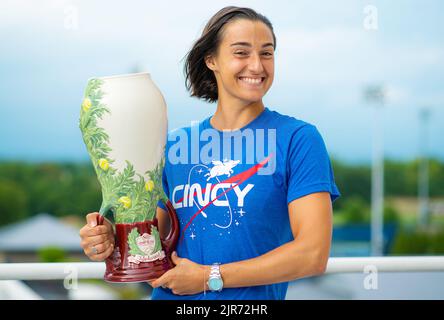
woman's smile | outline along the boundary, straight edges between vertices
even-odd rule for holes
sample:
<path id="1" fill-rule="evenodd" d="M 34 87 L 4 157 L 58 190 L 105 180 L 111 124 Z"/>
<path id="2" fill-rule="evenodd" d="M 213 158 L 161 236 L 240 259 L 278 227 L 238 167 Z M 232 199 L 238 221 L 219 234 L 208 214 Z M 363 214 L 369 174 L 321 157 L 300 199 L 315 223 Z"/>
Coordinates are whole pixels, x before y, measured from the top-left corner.
<path id="1" fill-rule="evenodd" d="M 240 83 L 248 88 L 253 88 L 253 89 L 262 87 L 265 79 L 265 77 L 239 77 L 236 79 L 238 79 Z"/>

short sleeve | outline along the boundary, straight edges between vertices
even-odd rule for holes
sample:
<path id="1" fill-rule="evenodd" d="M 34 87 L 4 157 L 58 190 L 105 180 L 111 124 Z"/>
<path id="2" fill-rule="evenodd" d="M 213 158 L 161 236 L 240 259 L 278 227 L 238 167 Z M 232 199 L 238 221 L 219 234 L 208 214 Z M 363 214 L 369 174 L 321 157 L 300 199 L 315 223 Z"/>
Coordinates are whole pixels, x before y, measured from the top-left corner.
<path id="1" fill-rule="evenodd" d="M 307 124 L 295 131 L 291 138 L 287 161 L 287 204 L 296 199 L 316 192 L 329 192 L 332 202 L 333 202 L 341 195 L 335 183 L 333 170 L 324 141 L 315 125 Z"/>

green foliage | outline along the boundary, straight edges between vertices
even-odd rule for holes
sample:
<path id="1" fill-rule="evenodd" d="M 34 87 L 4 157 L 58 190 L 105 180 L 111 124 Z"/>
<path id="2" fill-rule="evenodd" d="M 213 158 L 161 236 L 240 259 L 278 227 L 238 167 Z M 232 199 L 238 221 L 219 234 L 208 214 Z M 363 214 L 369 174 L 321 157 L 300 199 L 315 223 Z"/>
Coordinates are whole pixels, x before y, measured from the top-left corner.
<path id="1" fill-rule="evenodd" d="M 385 195 L 390 196 L 394 195 L 417 196 L 419 163 L 420 163 L 419 159 L 408 162 L 403 162 L 388 160 L 384 161 L 384 173 Z M 429 167 L 429 173 L 430 179 L 429 184 L 430 196 L 435 197 L 444 195 L 444 184 L 441 182 L 444 181 L 444 165 L 436 159 L 431 159 L 428 161 Z"/>
<path id="2" fill-rule="evenodd" d="M 79 126 L 83 136 L 84 141 L 89 153 L 95 170 L 102 187 L 103 202 L 99 212 L 104 216 L 109 210 L 113 211 L 116 223 L 129 223 L 140 222 L 151 219 L 155 216 L 157 200 L 162 195 L 157 193 L 161 179 L 164 160 L 152 171 L 145 172 L 155 184 L 155 190 L 145 190 L 145 178 L 138 174 L 139 181 L 135 181 L 135 172 L 132 164 L 126 160 L 126 166 L 122 172 L 117 172 L 117 169 L 111 166 L 116 160 L 108 158 L 111 150 L 109 146 L 109 137 L 102 128 L 98 127 L 97 120 L 102 118 L 105 113 L 111 113 L 105 105 L 101 103 L 101 98 L 104 94 L 101 90 L 102 80 L 93 78 L 89 80 L 85 93 L 81 108 Z M 154 193 L 158 196 L 154 197 Z"/>
<path id="3" fill-rule="evenodd" d="M 433 197 L 439 196 L 443 196 L 444 194 L 444 167 L 443 163 L 442 163 L 435 159 L 431 159 L 428 163 L 429 163 L 429 174 L 430 178 L 429 181 L 430 195 Z"/>
<path id="4" fill-rule="evenodd" d="M 137 230 L 137 228 L 135 228 L 131 230 L 131 231 L 128 235 L 128 242 L 130 249 L 129 253 L 132 255 L 140 255 L 144 256 L 145 254 L 144 252 L 140 250 L 137 244 L 136 240 L 140 235 Z"/>
<path id="5" fill-rule="evenodd" d="M 366 204 L 370 205 L 371 176 L 371 171 L 369 166 L 360 165 L 354 166 L 347 165 L 336 160 L 332 159 L 332 165 L 334 172 L 335 181 L 342 195 L 334 204 L 335 208 L 341 210 L 345 204 L 346 200 L 350 197 L 359 198 L 365 201 Z"/>
<path id="6" fill-rule="evenodd" d="M 365 200 L 358 196 L 353 196 L 345 199 L 342 206 L 342 209 L 336 211 L 335 221 L 339 224 L 369 224 L 371 219 L 371 210 L 369 206 L 365 201 Z M 386 203 L 384 207 L 384 223 L 392 223 L 397 224 L 401 222 L 400 214 L 390 203 Z"/>
<path id="7" fill-rule="evenodd" d="M 2 179 L 0 182 L 0 206 L 2 210 L 0 217 L 4 217 L 3 212 L 10 210 L 14 212 L 13 220 L 7 222 L 13 222 L 40 212 L 47 212 L 59 216 L 84 212 L 86 208 L 92 208 L 97 207 L 100 203 L 100 188 L 96 179 L 94 179 L 94 173 L 89 165 L 79 164 L 48 164 L 46 163 L 34 164 L 19 162 L 8 162 L 0 164 L 0 175 Z M 9 199 L 13 199 L 13 196 L 8 196 L 2 188 L 11 183 L 18 185 L 23 191 L 27 198 L 24 214 L 19 210 L 14 209 Z M 7 223 L 2 221 L 2 225 Z"/>
<path id="8" fill-rule="evenodd" d="M 47 246 L 49 247 L 45 247 L 38 250 L 37 254 L 40 262 L 62 262 L 66 261 L 66 254 L 64 250 L 58 247 L 54 246 Z"/>
<path id="9" fill-rule="evenodd" d="M 384 223 L 392 223 L 396 224 L 400 223 L 400 215 L 398 211 L 392 206 L 388 204 L 387 203 L 384 207 Z"/>
<path id="10" fill-rule="evenodd" d="M 348 197 L 344 202 L 342 209 L 343 221 L 346 223 L 355 224 L 370 223 L 370 213 L 369 208 L 367 204 L 361 197 L 357 196 Z"/>
<path id="11" fill-rule="evenodd" d="M 368 165 L 347 165 L 332 158 L 332 166 L 334 171 L 335 181 L 342 195 L 334 204 L 335 209 L 341 210 L 345 204 L 347 197 L 361 197 L 369 206 L 371 199 L 371 167 Z M 384 162 L 384 192 L 385 196 L 417 196 L 418 188 L 418 180 L 419 160 L 404 162 L 394 161 L 387 158 Z M 430 196 L 435 197 L 444 196 L 444 165 L 443 163 L 436 159 L 429 159 L 429 177 L 430 175 L 429 188 Z"/>
<path id="12" fill-rule="evenodd" d="M 436 255 L 440 255 L 444 254 L 444 230 L 441 230 L 441 231 L 434 233 L 431 237 L 429 241 L 430 241 L 429 253 L 432 254 Z"/>
<path id="13" fill-rule="evenodd" d="M 12 162 L 0 162 L 0 226 L 18 221 L 42 212 L 47 212 L 56 216 L 77 215 L 83 219 L 88 212 L 97 211 L 102 202 L 101 188 L 93 165 L 90 161 L 83 163 L 69 163 L 65 162 L 55 163 L 32 163 L 16 161 Z M 346 214 L 345 219 L 347 223 L 351 221 L 360 222 L 369 220 L 370 202 L 370 168 L 361 166 L 355 167 L 335 162 L 335 178 L 342 195 L 335 203 L 335 212 L 342 215 L 343 210 Z M 386 196 L 403 196 L 416 195 L 417 189 L 417 166 L 415 161 L 406 163 L 387 163 L 385 172 L 386 180 L 385 192 Z M 130 174 L 131 168 L 127 166 L 125 175 L 138 178 L 134 182 L 137 192 L 128 196 L 137 198 L 137 193 L 141 194 L 145 193 L 146 203 L 141 206 L 133 201 L 134 210 L 138 211 L 148 205 L 155 207 L 157 203 L 156 199 L 166 199 L 162 186 L 162 169 L 164 158 L 161 163 L 151 172 L 144 176 L 154 181 L 154 188 L 150 193 L 143 187 L 140 176 Z M 430 160 L 430 193 L 432 197 L 444 196 L 444 164 L 434 160 Z M 384 214 L 386 222 L 395 221 L 400 215 L 393 212 L 393 207 L 388 206 Z M 149 209 L 146 215 L 154 214 L 155 210 Z M 391 174 L 393 169 L 397 174 Z"/>
<path id="14" fill-rule="evenodd" d="M 1 225 L 17 221 L 41 212 L 47 212 L 56 216 L 77 215 L 83 218 L 89 212 L 100 206 L 101 200 L 100 187 L 91 164 L 86 163 L 41 163 L 5 162 L 0 164 L 0 206 L 1 210 L 0 219 Z M 17 190 L 11 193 L 10 188 Z"/>
<path id="15" fill-rule="evenodd" d="M 121 300 L 139 300 L 145 297 L 146 294 L 143 289 L 139 286 L 130 286 L 126 285 L 128 286 L 121 287 L 117 290 L 116 291 L 116 292 L 119 296 L 120 301 Z"/>
<path id="16" fill-rule="evenodd" d="M 155 212 L 157 206 L 157 202 L 158 200 L 162 200 L 163 202 L 167 202 L 168 198 L 164 191 L 162 183 L 162 177 L 163 169 L 165 165 L 165 159 L 166 158 L 162 157 L 161 162 L 156 166 L 154 170 L 150 171 L 147 171 L 146 174 L 148 174 L 150 180 L 154 182 L 154 187 L 150 194 L 151 196 L 151 201 L 152 211 Z M 150 219 L 154 218 L 155 214 L 154 213 Z"/>
<path id="17" fill-rule="evenodd" d="M 392 247 L 391 254 L 398 255 L 439 255 L 444 254 L 444 229 L 436 230 L 435 231 L 418 229 L 410 230 L 404 229 L 398 232 Z"/>
<path id="18" fill-rule="evenodd" d="M 159 233 L 157 229 L 153 224 L 151 227 L 151 233 L 155 240 L 155 245 L 153 249 L 152 253 L 155 253 L 161 250 L 162 250 Z"/>
<path id="19" fill-rule="evenodd" d="M 26 217 L 27 211 L 27 206 L 28 198 L 26 194 L 21 185 L 13 181 L 4 180 L 6 181 L 0 181 L 0 225 L 11 223 L 15 221 L 20 220 Z"/>

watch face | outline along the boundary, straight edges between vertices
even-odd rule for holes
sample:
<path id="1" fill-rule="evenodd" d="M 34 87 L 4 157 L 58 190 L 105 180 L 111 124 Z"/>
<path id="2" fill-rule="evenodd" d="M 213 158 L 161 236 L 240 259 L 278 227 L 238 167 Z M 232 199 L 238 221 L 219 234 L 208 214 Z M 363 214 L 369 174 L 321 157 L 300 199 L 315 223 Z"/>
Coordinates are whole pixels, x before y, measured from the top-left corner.
<path id="1" fill-rule="evenodd" d="M 215 291 L 221 290 L 223 285 L 223 281 L 222 280 L 217 278 L 212 278 L 214 279 L 209 279 L 208 283 L 210 290 Z"/>

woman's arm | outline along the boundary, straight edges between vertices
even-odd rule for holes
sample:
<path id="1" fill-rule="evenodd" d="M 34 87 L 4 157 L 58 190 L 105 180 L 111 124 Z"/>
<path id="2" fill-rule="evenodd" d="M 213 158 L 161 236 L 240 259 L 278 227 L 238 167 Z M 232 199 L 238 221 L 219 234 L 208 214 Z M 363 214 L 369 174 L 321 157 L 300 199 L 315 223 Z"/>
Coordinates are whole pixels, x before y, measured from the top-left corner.
<path id="1" fill-rule="evenodd" d="M 158 221 L 159 231 L 160 237 L 164 239 L 166 238 L 169 233 L 171 227 L 171 223 L 169 217 L 168 212 L 160 207 L 157 207 L 156 212 L 156 217 Z"/>
<path id="2" fill-rule="evenodd" d="M 294 240 L 258 257 L 246 260 L 221 265 L 221 273 L 225 288 L 251 286 L 269 284 L 289 281 L 304 277 L 322 274 L 325 270 L 330 251 L 332 232 L 332 206 L 329 192 L 320 192 L 308 195 L 292 201 L 289 205 L 289 216 Z M 179 257 L 173 253 L 172 259 L 176 266 L 151 283 L 153 287 L 165 286 L 171 289 L 173 293 L 181 295 L 198 293 L 208 289 L 207 282 L 211 266 L 198 264 L 188 259 Z"/>
<path id="3" fill-rule="evenodd" d="M 332 233 L 332 206 L 329 192 L 320 192 L 308 195 L 292 201 L 289 205 L 289 217 L 294 240 L 282 245 L 275 249 L 255 258 L 221 265 L 221 273 L 224 283 L 224 287 L 239 287 L 269 284 L 290 281 L 300 278 L 322 274 L 325 270 L 330 252 Z"/>

